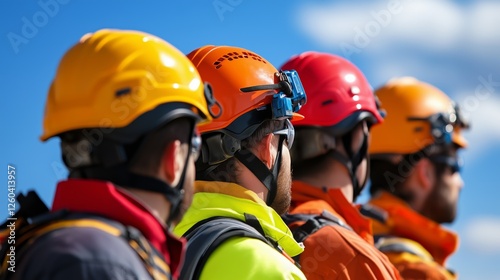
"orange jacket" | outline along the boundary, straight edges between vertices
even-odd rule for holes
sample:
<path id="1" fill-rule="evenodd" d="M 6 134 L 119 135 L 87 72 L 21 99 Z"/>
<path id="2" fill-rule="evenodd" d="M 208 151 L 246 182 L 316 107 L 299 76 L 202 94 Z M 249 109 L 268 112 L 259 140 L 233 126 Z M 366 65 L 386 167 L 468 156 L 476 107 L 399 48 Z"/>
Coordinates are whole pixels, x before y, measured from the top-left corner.
<path id="1" fill-rule="evenodd" d="M 304 240 L 305 250 L 300 256 L 300 263 L 303 271 L 308 279 L 400 279 L 398 271 L 393 267 L 388 258 L 373 246 L 373 238 L 371 234 L 371 221 L 363 217 L 353 205 L 347 201 L 341 191 L 337 189 L 322 190 L 299 181 L 294 181 L 292 189 L 292 214 L 320 214 L 325 210 L 333 214 L 351 227 L 355 231 L 339 226 L 326 226 L 315 232 Z"/>
<path id="2" fill-rule="evenodd" d="M 383 223 L 373 220 L 373 230 L 375 235 L 384 235 L 398 237 L 396 242 L 401 242 L 413 247 L 418 254 L 413 254 L 406 252 L 386 252 L 386 254 L 400 272 L 403 278 L 414 279 L 456 279 L 456 275 L 449 271 L 445 267 L 446 259 L 457 249 L 458 241 L 457 235 L 423 216 L 413 210 L 403 201 L 387 192 L 381 192 L 370 201 L 369 204 L 377 207 L 387 213 L 387 220 Z M 381 243 L 385 240 L 381 239 Z"/>

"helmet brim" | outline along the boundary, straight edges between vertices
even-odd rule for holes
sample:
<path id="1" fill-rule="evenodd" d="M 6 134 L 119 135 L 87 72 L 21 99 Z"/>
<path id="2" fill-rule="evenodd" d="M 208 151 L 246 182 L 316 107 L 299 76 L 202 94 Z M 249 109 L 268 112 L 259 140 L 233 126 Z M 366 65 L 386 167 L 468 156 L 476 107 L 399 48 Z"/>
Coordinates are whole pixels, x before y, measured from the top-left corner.
<path id="1" fill-rule="evenodd" d="M 352 130 L 356 125 L 365 120 L 370 124 L 374 124 L 378 123 L 383 119 L 379 116 L 376 116 L 370 112 L 366 111 L 357 111 L 350 115 L 346 118 L 340 122 L 332 126 L 324 127 L 324 131 L 335 137 L 341 136 Z"/>
<path id="2" fill-rule="evenodd" d="M 291 119 L 289 120 L 294 121 L 299 121 L 304 119 L 305 117 L 302 115 L 298 113 L 293 113 L 293 115 Z"/>

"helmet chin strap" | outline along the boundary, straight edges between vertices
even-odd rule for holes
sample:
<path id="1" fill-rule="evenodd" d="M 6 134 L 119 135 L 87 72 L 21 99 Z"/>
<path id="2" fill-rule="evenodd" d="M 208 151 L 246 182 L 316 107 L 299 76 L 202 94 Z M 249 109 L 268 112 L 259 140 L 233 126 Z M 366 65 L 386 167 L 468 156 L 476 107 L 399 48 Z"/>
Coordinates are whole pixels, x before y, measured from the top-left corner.
<path id="1" fill-rule="evenodd" d="M 183 189 L 185 174 L 188 169 L 184 168 L 182 175 L 177 185 L 173 186 L 163 181 L 153 177 L 129 172 L 127 164 L 120 164 L 120 165 L 109 167 L 86 167 L 71 171 L 70 177 L 74 177 L 102 180 L 111 182 L 115 185 L 123 187 L 154 192 L 165 196 L 170 203 L 170 212 L 169 216 L 165 222 L 169 225 L 177 217 L 180 212 L 180 207 L 182 203 L 184 193 Z"/>
<path id="2" fill-rule="evenodd" d="M 151 189 L 151 191 L 160 193 L 164 194 L 167 199 L 170 203 L 170 211 L 166 221 L 167 226 L 170 226 L 171 223 L 179 217 L 185 192 L 184 187 L 185 180 L 190 158 L 192 154 L 192 142 L 191 140 L 194 136 L 194 126 L 190 134 L 187 142 L 188 144 L 187 156 L 186 157 L 181 175 L 178 182 L 176 186 L 171 186 L 164 182 L 164 189 Z M 148 187 L 143 187 L 144 190 Z"/>
<path id="3" fill-rule="evenodd" d="M 353 188 L 353 203 L 359 195 L 363 189 L 367 181 L 368 175 L 365 175 L 364 181 L 360 183 L 356 175 L 356 171 L 362 162 L 368 155 L 368 134 L 365 132 L 363 132 L 363 141 L 362 145 L 358 151 L 354 152 L 351 147 L 352 145 L 352 132 L 342 136 L 342 142 L 346 151 L 347 156 L 343 155 L 335 149 L 329 153 L 333 158 L 345 166 L 349 173 L 351 180 Z M 367 164 L 369 164 L 368 161 L 367 159 Z"/>
<path id="4" fill-rule="evenodd" d="M 170 209 L 169 216 L 165 222 L 168 226 L 179 216 L 184 194 L 184 189 L 183 189 L 192 148 L 192 143 L 188 140 L 189 149 L 181 175 L 180 179 L 176 185 L 172 186 L 168 183 L 154 177 L 134 173 L 129 171 L 128 162 L 124 162 L 111 166 L 104 167 L 102 166 L 95 167 L 91 166 L 87 167 L 83 167 L 72 170 L 69 177 L 73 177 L 95 179 L 109 181 L 116 185 L 131 188 L 153 192 L 164 195 L 170 203 Z M 116 145 L 117 150 L 118 148 L 124 149 L 123 145 Z M 193 137 L 194 129 L 193 129 L 190 135 L 190 140 Z"/>
<path id="5" fill-rule="evenodd" d="M 266 205 L 271 206 L 276 196 L 278 186 L 277 181 L 278 176 L 280 169 L 282 157 L 282 149 L 285 138 L 284 136 L 279 136 L 278 149 L 276 156 L 276 160 L 273 166 L 269 170 L 264 163 L 249 150 L 244 148 L 236 152 L 234 156 L 254 174 L 262 183 L 268 190 L 268 196 L 267 194 Z"/>

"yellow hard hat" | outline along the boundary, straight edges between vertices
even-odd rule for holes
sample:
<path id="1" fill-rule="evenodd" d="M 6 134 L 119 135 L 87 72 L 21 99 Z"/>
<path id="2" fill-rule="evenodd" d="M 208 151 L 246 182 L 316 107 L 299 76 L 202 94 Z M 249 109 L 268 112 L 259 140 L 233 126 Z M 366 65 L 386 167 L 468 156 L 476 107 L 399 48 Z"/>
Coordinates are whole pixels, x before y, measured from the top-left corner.
<path id="1" fill-rule="evenodd" d="M 134 135 L 126 137 L 135 138 L 161 124 L 182 116 L 186 116 L 208 121 L 212 119 L 208 111 L 204 85 L 195 67 L 187 57 L 172 45 L 153 35 L 137 31 L 104 29 L 86 35 L 64 55 L 60 63 L 55 77 L 50 87 L 45 110 L 42 141 L 65 132 L 88 128 L 121 128 L 130 126 L 140 117 L 149 114 L 149 120 L 134 124 Z"/>
<path id="2" fill-rule="evenodd" d="M 383 124 L 373 127 L 371 131 L 371 142 L 369 148 L 369 154 L 409 154 L 417 152 L 426 147 L 433 144 L 446 144 L 453 143 L 462 148 L 467 147 L 467 142 L 461 133 L 461 129 L 469 127 L 455 103 L 442 91 L 431 85 L 410 77 L 391 79 L 387 84 L 376 90 L 376 94 L 380 100 L 382 108 L 386 110 L 387 114 Z"/>

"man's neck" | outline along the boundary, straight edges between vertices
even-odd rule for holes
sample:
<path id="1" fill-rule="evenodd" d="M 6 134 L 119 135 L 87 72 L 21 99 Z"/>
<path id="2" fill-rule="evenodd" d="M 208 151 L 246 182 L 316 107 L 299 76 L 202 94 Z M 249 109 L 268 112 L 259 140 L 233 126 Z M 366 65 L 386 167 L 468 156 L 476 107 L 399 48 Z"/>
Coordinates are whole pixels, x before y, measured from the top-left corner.
<path id="1" fill-rule="evenodd" d="M 140 202 L 156 217 L 163 223 L 168 219 L 170 210 L 170 203 L 165 196 L 160 194 L 148 191 L 132 188 L 128 188 L 126 189 L 122 189 L 132 194 L 135 199 Z"/>
<path id="2" fill-rule="evenodd" d="M 247 189 L 252 191 L 257 194 L 258 197 L 264 201 L 266 201 L 268 191 L 261 181 L 257 179 L 257 178 L 254 174 L 247 170 L 241 172 L 238 177 L 238 184 Z"/>
<path id="3" fill-rule="evenodd" d="M 350 176 L 346 174 L 346 171 L 337 168 L 336 170 L 329 170 L 329 172 L 325 172 L 308 176 L 303 176 L 295 179 L 302 181 L 310 185 L 320 188 L 327 188 L 340 189 L 343 194 L 348 201 L 352 203 L 353 193 L 353 189 L 352 182 Z"/>

